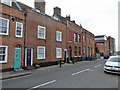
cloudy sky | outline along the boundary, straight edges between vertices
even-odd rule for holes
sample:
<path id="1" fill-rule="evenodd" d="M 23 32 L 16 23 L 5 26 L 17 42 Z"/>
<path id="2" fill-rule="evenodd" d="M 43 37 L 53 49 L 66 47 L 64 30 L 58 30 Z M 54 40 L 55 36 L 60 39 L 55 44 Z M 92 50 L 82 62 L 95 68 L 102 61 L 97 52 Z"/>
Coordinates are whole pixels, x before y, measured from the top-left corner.
<path id="1" fill-rule="evenodd" d="M 78 25 L 81 24 L 82 24 L 83 28 L 84 28 L 93 33 L 96 35 L 103 35 L 112 36 L 116 41 L 116 48 L 118 48 L 118 4 L 119 0 L 45 0 L 46 2 L 46 13 L 51 16 L 53 15 L 53 8 L 57 6 L 61 8 L 62 17 L 63 16 L 69 15 L 71 16 L 71 20 L 75 20 Z M 34 0 L 17 0 L 19 1 L 26 4 L 27 5 L 34 7 Z"/>

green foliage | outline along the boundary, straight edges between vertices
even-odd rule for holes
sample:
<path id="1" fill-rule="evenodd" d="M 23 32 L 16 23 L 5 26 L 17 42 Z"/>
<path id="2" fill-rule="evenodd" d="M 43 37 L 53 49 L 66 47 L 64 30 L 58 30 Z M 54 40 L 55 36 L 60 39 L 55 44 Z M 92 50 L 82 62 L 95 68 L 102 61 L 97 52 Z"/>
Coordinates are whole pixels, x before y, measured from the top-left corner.
<path id="1" fill-rule="evenodd" d="M 77 59 L 74 59 L 74 62 L 77 62 Z"/>
<path id="2" fill-rule="evenodd" d="M 95 53 L 101 54 L 101 53 L 98 48 L 96 44 L 95 45 Z"/>
<path id="3" fill-rule="evenodd" d="M 37 65 L 39 65 L 39 62 L 34 63 Z"/>

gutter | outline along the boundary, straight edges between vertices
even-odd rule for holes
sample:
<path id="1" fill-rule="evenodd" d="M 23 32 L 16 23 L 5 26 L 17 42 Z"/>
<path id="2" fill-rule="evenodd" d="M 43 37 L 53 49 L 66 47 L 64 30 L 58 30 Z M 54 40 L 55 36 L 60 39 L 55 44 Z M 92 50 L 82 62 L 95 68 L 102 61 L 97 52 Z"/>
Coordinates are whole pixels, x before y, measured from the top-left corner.
<path id="1" fill-rule="evenodd" d="M 27 12 L 25 10 L 24 14 L 25 18 L 24 25 L 24 52 L 23 65 L 24 70 L 25 68 L 25 55 L 26 43 L 26 22 Z"/>

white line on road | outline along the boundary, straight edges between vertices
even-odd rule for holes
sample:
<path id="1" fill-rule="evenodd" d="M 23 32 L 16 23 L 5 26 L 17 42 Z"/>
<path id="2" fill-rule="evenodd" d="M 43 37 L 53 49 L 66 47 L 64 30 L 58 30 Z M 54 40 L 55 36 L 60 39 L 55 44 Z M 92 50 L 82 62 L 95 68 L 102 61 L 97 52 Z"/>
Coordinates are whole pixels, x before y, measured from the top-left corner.
<path id="1" fill-rule="evenodd" d="M 103 64 L 98 64 L 100 65 L 93 66 L 96 68 L 102 65 Z"/>
<path id="2" fill-rule="evenodd" d="M 27 89 L 29 90 L 33 89 L 44 86 L 52 83 L 56 82 L 56 80 L 52 80 L 54 81 L 47 82 L 43 84 L 33 87 L 31 89 Z"/>
<path id="3" fill-rule="evenodd" d="M 82 70 L 78 72 L 71 74 L 74 75 L 87 71 L 90 70 L 89 67 L 88 69 Z"/>

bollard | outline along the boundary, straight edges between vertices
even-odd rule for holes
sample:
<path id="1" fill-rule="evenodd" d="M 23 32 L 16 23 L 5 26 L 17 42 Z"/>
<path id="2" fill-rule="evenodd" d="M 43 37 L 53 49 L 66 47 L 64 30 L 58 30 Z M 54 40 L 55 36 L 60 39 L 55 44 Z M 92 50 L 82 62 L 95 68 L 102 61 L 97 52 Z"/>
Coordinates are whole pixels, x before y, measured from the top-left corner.
<path id="1" fill-rule="evenodd" d="M 71 58 L 72 63 L 74 64 L 74 60 Z"/>
<path id="2" fill-rule="evenodd" d="M 60 60 L 60 68 L 62 65 L 62 60 Z"/>

